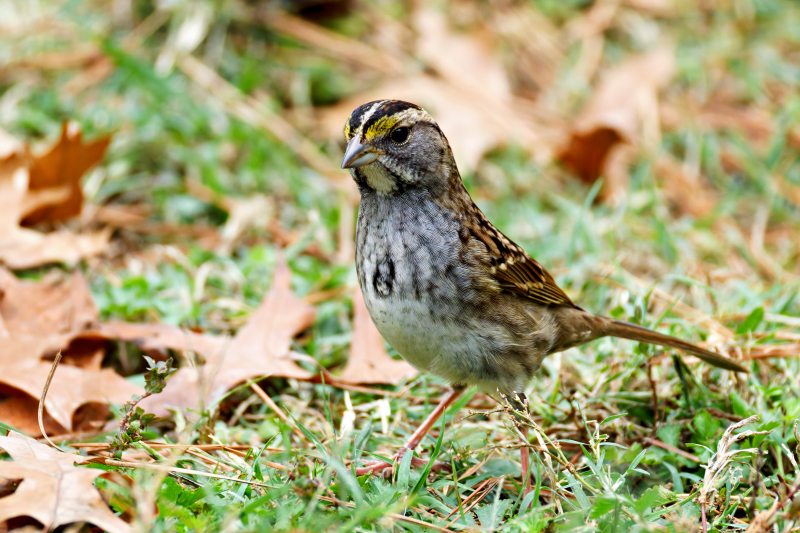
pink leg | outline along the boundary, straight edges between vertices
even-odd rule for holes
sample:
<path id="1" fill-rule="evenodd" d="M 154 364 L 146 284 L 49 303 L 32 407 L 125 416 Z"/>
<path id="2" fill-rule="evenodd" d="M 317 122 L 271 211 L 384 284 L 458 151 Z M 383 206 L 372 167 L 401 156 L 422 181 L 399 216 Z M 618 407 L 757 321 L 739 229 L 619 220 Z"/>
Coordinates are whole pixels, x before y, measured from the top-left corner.
<path id="1" fill-rule="evenodd" d="M 395 460 L 400 460 L 408 450 L 412 450 L 416 448 L 424 437 L 451 404 L 460 396 L 464 389 L 462 388 L 453 388 L 447 395 L 404 444 L 398 451 L 395 456 Z M 361 476 L 368 473 L 381 471 L 387 468 L 391 468 L 394 464 L 385 462 L 378 462 L 356 469 L 356 475 Z M 426 462 L 416 458 L 412 460 L 412 466 L 420 466 L 426 464 Z"/>
<path id="2" fill-rule="evenodd" d="M 521 431 L 525 439 L 524 444 L 527 446 L 520 448 L 520 454 L 522 466 L 522 477 L 524 482 L 523 493 L 523 497 L 528 495 L 531 490 L 531 481 L 529 473 L 530 461 L 529 448 L 527 447 L 528 441 L 528 427 L 523 427 Z"/>

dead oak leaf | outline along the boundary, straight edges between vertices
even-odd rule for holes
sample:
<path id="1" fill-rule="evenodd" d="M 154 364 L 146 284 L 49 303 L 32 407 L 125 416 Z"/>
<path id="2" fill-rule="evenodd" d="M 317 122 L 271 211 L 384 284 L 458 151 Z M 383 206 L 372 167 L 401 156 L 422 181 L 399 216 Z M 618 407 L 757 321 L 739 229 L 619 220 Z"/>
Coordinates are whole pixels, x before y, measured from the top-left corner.
<path id="1" fill-rule="evenodd" d="M 50 358 L 58 351 L 62 352 L 62 364 L 100 371 L 106 342 L 105 338 L 81 336 L 89 330 L 97 327 L 99 316 L 87 283 L 80 271 L 67 275 L 59 271 L 50 272 L 38 281 L 21 280 L 8 270 L 0 267 L 0 336 L 5 340 L 0 343 L 0 363 L 15 362 L 23 358 L 35 360 Z"/>
<path id="2" fill-rule="evenodd" d="M 0 314 L 7 329 L 11 335 L 16 337 L 31 336 L 44 336 L 63 333 L 87 330 L 97 323 L 99 316 L 86 280 L 79 271 L 67 276 L 59 272 L 51 272 L 38 281 L 29 281 L 21 280 L 8 270 L 0 267 Z"/>
<path id="3" fill-rule="evenodd" d="M 292 361 L 290 348 L 291 340 L 314 322 L 315 309 L 295 296 L 290 289 L 291 273 L 287 264 L 281 260 L 276 267 L 272 287 L 248 321 L 228 343 L 220 336 L 221 343 L 213 345 L 213 350 L 202 354 L 206 363 L 195 368 L 182 367 L 168 381 L 167 386 L 163 392 L 145 399 L 140 405 L 145 409 L 156 414 L 163 414 L 167 407 L 181 408 L 196 407 L 202 399 L 207 405 L 219 399 L 235 385 L 259 377 L 269 376 L 300 379 L 310 379 L 312 375 Z M 164 346 L 173 349 L 183 349 L 187 344 L 182 341 L 179 346 Z"/>
<path id="4" fill-rule="evenodd" d="M 96 232 L 77 234 L 65 230 L 44 234 L 29 230 L 24 230 L 26 238 L 0 242 L 0 260 L 13 270 L 23 270 L 56 263 L 62 263 L 72 265 L 85 258 L 100 255 L 108 248 L 111 232 L 105 229 Z M 14 237 L 21 237 L 23 232 L 19 232 Z"/>
<path id="5" fill-rule="evenodd" d="M 159 323 L 130 323 L 118 321 L 110 321 L 101 324 L 92 333 L 106 339 L 124 341 L 133 343 L 144 352 L 159 355 L 165 350 L 173 350 L 181 352 L 192 352 L 201 356 L 204 360 L 209 357 L 214 358 L 215 354 L 221 353 L 226 345 L 226 336 L 198 333 L 171 325 Z"/>
<path id="6" fill-rule="evenodd" d="M 370 318 L 361 290 L 357 288 L 353 296 L 354 318 L 350 357 L 344 370 L 341 375 L 336 378 L 340 381 L 356 384 L 396 384 L 405 379 L 415 376 L 418 372 L 405 361 L 392 359 L 387 352 L 380 334 Z"/>
<path id="7" fill-rule="evenodd" d="M 60 203 L 41 207 L 27 214 L 22 221 L 22 226 L 29 226 L 42 222 L 62 222 L 80 214 L 83 203 L 83 193 L 81 185 L 81 178 L 90 169 L 102 160 L 111 140 L 110 136 L 101 138 L 89 143 L 84 143 L 79 128 L 69 123 L 63 123 L 61 136 L 56 144 L 45 153 L 39 156 L 31 156 L 28 190 L 35 191 L 65 187 L 69 190 L 68 196 Z"/>
<path id="8" fill-rule="evenodd" d="M 54 187 L 29 190 L 31 170 L 29 166 L 31 160 L 24 154 L 15 152 L 0 160 L 0 262 L 13 269 L 28 269 L 52 263 L 75 263 L 84 258 L 99 254 L 107 248 L 110 232 L 106 230 L 83 234 L 76 234 L 63 229 L 48 234 L 21 227 L 22 221 L 26 216 L 70 201 L 74 194 L 69 185 L 65 184 Z"/>
<path id="9" fill-rule="evenodd" d="M 38 422 L 38 400 L 24 394 L 15 394 L 0 400 L 0 419 L 5 424 L 23 433 L 37 438 L 41 436 L 41 431 Z M 45 430 L 48 436 L 63 435 L 68 431 L 46 412 L 43 415 L 43 422 Z M 83 426 L 76 424 L 79 432 Z"/>
<path id="10" fill-rule="evenodd" d="M 0 478 L 6 482 L 20 482 L 14 493 L 0 499 L 0 523 L 13 518 L 27 516 L 35 519 L 45 526 L 47 531 L 76 522 L 88 522 L 110 533 L 132 533 L 132 528 L 112 512 L 94 485 L 94 479 L 103 474 L 102 470 L 75 467 L 75 463 L 83 459 L 76 454 L 59 452 L 30 438 L 12 432 L 7 436 L 0 436 L 0 447 L 12 457 L 14 461 L 0 461 Z"/>
<path id="11" fill-rule="evenodd" d="M 591 98 L 581 111 L 572 130 L 568 144 L 561 152 L 560 159 L 585 181 L 591 184 L 608 171 L 608 163 L 613 160 L 612 151 L 622 143 L 634 145 L 653 145 L 658 142 L 660 131 L 658 111 L 658 93 L 670 80 L 674 70 L 674 52 L 670 49 L 663 48 L 631 58 L 608 72 Z M 624 176 L 620 179 L 612 179 L 613 183 L 603 193 L 605 197 L 615 197 L 624 192 L 625 180 Z"/>
<path id="12" fill-rule="evenodd" d="M 57 369 L 50 386 L 44 406 L 47 413 L 67 431 L 73 431 L 75 414 L 82 406 L 95 405 L 99 411 L 96 419 L 104 420 L 109 402 L 121 404 L 129 400 L 133 394 L 142 394 L 144 390 L 119 376 L 113 369 L 91 370 L 61 364 Z M 17 396 L 23 394 L 37 400 L 40 396 L 52 365 L 46 361 L 24 359 L 17 361 L 0 361 L 0 388 L 6 395 Z"/>

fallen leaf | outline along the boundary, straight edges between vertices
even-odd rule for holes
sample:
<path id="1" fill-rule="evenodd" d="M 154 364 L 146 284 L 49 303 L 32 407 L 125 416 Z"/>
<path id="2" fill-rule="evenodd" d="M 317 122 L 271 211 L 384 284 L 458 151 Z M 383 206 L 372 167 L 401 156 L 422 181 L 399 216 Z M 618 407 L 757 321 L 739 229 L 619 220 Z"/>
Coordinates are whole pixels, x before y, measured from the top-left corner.
<path id="1" fill-rule="evenodd" d="M 15 337 L 34 336 L 43 336 L 87 330 L 95 326 L 100 319 L 86 280 L 79 271 L 67 276 L 58 271 L 51 272 L 37 282 L 20 280 L 12 272 L 0 267 L 0 314 L 8 331 Z"/>
<path id="2" fill-rule="evenodd" d="M 658 113 L 658 93 L 669 81 L 674 70 L 674 55 L 671 49 L 661 48 L 646 54 L 640 55 L 626 61 L 612 70 L 605 76 L 594 94 L 576 119 L 568 144 L 561 152 L 560 159 L 585 181 L 591 184 L 607 171 L 607 166 L 612 151 L 624 142 L 636 146 L 656 146 L 660 132 Z M 614 190 L 604 190 L 603 195 L 607 198 L 614 198 L 624 192 L 624 182 Z"/>
<path id="3" fill-rule="evenodd" d="M 103 474 L 104 470 L 76 467 L 75 463 L 84 459 L 76 454 L 57 451 L 12 431 L 8 436 L 0 436 L 0 446 L 15 460 L 0 462 L 0 477 L 7 482 L 20 482 L 14 493 L 0 499 L 0 523 L 16 517 L 28 516 L 37 520 L 49 531 L 74 522 L 88 522 L 110 533 L 129 533 L 133 531 L 131 527 L 112 512 L 94 485 L 94 479 Z"/>
<path id="4" fill-rule="evenodd" d="M 448 21 L 444 14 L 432 8 L 420 8 L 414 14 L 414 24 L 418 35 L 417 46 L 417 55 L 440 75 L 456 87 L 463 87 L 471 92 L 480 93 L 488 100 L 510 102 L 512 97 L 510 84 L 505 68 L 497 59 L 491 33 L 477 29 L 468 33 L 453 31 L 449 26 Z M 481 106 L 480 101 L 473 105 Z M 448 51 L 443 55 L 442 50 Z"/>
<path id="5" fill-rule="evenodd" d="M 699 167 L 693 171 L 687 168 L 672 156 L 667 153 L 659 156 L 655 162 L 655 172 L 664 187 L 665 196 L 683 213 L 687 213 L 695 217 L 701 217 L 710 213 L 717 203 L 715 191 L 705 185 Z"/>
<path id="6" fill-rule="evenodd" d="M 405 361 L 392 359 L 386 350 L 383 339 L 370 318 L 361 290 L 357 288 L 353 296 L 354 317 L 353 328 L 353 338 L 351 344 L 350 356 L 346 366 L 341 375 L 337 377 L 339 381 L 356 384 L 396 384 L 403 380 L 415 376 L 418 372 Z"/>
<path id="7" fill-rule="evenodd" d="M 213 358 L 224 350 L 227 342 L 226 337 L 215 335 L 198 333 L 171 325 L 158 323 L 130 323 L 118 321 L 110 321 L 99 325 L 94 332 L 101 337 L 109 339 L 125 341 L 135 343 L 143 352 L 162 352 L 169 349 L 184 352 L 194 352 L 205 358 Z"/>
<path id="8" fill-rule="evenodd" d="M 69 188 L 69 196 L 61 203 L 42 207 L 27 214 L 22 222 L 22 226 L 30 226 L 42 222 L 59 222 L 67 220 L 80 214 L 83 203 L 83 193 L 80 180 L 87 171 L 102 160 L 111 140 L 110 136 L 98 139 L 90 143 L 83 143 L 81 131 L 75 126 L 65 122 L 62 127 L 61 137 L 54 146 L 41 156 L 33 156 L 30 166 L 29 190 L 34 191 L 65 186 Z"/>
<path id="9" fill-rule="evenodd" d="M 71 263 L 102 253 L 107 247 L 110 234 L 109 230 L 83 234 L 76 234 L 64 229 L 49 233 L 44 233 L 21 227 L 22 222 L 33 223 L 41 221 L 58 222 L 80 212 L 81 201 L 80 176 L 99 159 L 109 143 L 107 139 L 83 146 L 79 133 L 71 136 L 65 130 L 60 141 L 50 152 L 40 157 L 30 155 L 27 149 L 14 148 L 4 159 L 0 159 L 0 261 L 13 269 L 27 269 L 58 262 Z"/>
<path id="10" fill-rule="evenodd" d="M 102 230 L 97 232 L 77 234 L 67 231 L 60 231 L 53 233 L 43 234 L 33 231 L 26 231 L 25 239 L 6 241 L 0 240 L 0 260 L 13 270 L 24 270 L 55 263 L 76 264 L 82 259 L 102 254 L 108 248 L 111 232 L 107 230 Z M 15 237 L 20 237 L 24 235 L 20 233 Z"/>
<path id="11" fill-rule="evenodd" d="M 58 350 L 62 352 L 62 363 L 92 370 L 100 370 L 106 342 L 104 338 L 81 338 L 81 334 L 97 327 L 99 316 L 87 284 L 80 271 L 68 276 L 59 271 L 51 272 L 38 281 L 21 280 L 0 266 L 0 337 L 6 339 L 0 345 L 0 362 L 17 361 L 22 357 L 32 359 L 52 358 Z"/>
<path id="12" fill-rule="evenodd" d="M 11 391 L 11 395 L 0 401 L 0 421 L 25 434 L 38 437 L 42 434 L 38 424 L 38 407 L 39 401 L 24 394 L 17 394 Z M 66 429 L 57 422 L 45 411 L 43 414 L 43 422 L 45 430 L 48 436 L 61 435 L 67 433 Z"/>
<path id="13" fill-rule="evenodd" d="M 38 281 L 19 280 L 10 272 L 0 267 L 0 316 L 2 320 L 4 337 L 0 343 L 0 392 L 9 397 L 0 407 L 0 419 L 30 434 L 39 435 L 36 407 L 51 367 L 51 358 L 60 350 L 64 358 L 52 381 L 45 403 L 45 414 L 59 425 L 57 433 L 92 427 L 92 423 L 106 421 L 109 402 L 123 403 L 129 400 L 131 395 L 141 393 L 140 388 L 130 383 L 110 369 L 100 369 L 105 354 L 106 338 L 93 332 L 98 328 L 98 314 L 86 281 L 80 273 L 66 276 L 58 271 L 48 274 Z"/>
<path id="14" fill-rule="evenodd" d="M 291 273 L 287 264 L 281 260 L 276 267 L 272 287 L 248 321 L 226 345 L 222 337 L 220 344 L 208 343 L 213 349 L 201 354 L 206 362 L 196 368 L 182 367 L 170 378 L 164 391 L 141 402 L 143 408 L 158 415 L 165 413 L 167 407 L 179 408 L 197 407 L 202 400 L 206 406 L 219 399 L 234 386 L 254 378 L 267 376 L 301 379 L 309 379 L 313 376 L 292 361 L 290 347 L 291 341 L 296 335 L 310 326 L 314 321 L 315 309 L 296 297 L 290 289 Z M 184 349 L 188 343 L 182 339 L 177 346 L 166 346 L 175 349 Z"/>
<path id="15" fill-rule="evenodd" d="M 447 137 L 461 172 L 465 174 L 474 171 L 485 154 L 494 148 L 511 143 L 527 147 L 539 163 L 551 159 L 552 147 L 550 140 L 540 132 L 540 125 L 529 118 L 512 94 L 507 74 L 495 54 L 487 36 L 479 32 L 459 33 L 450 30 L 443 15 L 430 9 L 422 9 L 414 17 L 420 36 L 418 53 L 436 74 L 413 75 L 387 80 L 379 87 L 368 90 L 328 108 L 318 110 L 324 131 L 341 143 L 343 126 L 353 109 L 369 101 L 390 98 L 413 102 L 424 108 L 432 115 Z M 448 50 L 448 55 L 441 55 L 443 49 Z"/>
<path id="16" fill-rule="evenodd" d="M 60 365 L 57 369 L 50 386 L 44 406 L 48 414 L 67 431 L 74 431 L 74 415 L 82 406 L 96 403 L 99 409 L 97 420 L 105 420 L 108 413 L 108 402 L 121 404 L 129 401 L 132 395 L 144 393 L 142 389 L 119 376 L 113 369 L 89 370 L 67 365 Z M 51 369 L 51 362 L 27 358 L 16 361 L 0 361 L 0 387 L 14 395 L 24 394 L 38 402 Z"/>

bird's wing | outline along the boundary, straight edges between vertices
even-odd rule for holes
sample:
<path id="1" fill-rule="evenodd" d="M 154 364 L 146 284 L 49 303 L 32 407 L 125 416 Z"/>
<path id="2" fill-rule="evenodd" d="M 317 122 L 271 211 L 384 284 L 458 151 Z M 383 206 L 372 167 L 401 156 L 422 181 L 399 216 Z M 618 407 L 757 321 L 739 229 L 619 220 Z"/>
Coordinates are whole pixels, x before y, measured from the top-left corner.
<path id="1" fill-rule="evenodd" d="M 557 284 L 552 276 L 520 247 L 495 228 L 479 210 L 474 218 L 477 222 L 469 231 L 470 237 L 487 249 L 482 262 L 488 271 L 487 274 L 499 284 L 500 288 L 523 296 L 543 305 L 562 305 L 572 307 L 577 307 Z"/>

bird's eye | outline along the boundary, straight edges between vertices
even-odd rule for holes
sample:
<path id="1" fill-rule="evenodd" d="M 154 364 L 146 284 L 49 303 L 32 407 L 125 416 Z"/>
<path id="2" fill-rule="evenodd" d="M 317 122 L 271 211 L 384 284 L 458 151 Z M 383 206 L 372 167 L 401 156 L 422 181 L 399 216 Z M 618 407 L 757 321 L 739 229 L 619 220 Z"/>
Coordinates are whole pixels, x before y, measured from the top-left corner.
<path id="1" fill-rule="evenodd" d="M 409 137 L 410 129 L 407 127 L 399 127 L 392 131 L 390 136 L 391 140 L 395 143 L 400 144 L 404 143 Z"/>

